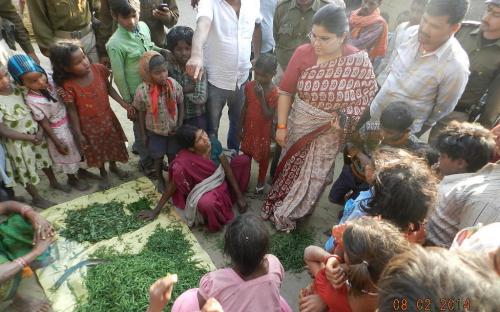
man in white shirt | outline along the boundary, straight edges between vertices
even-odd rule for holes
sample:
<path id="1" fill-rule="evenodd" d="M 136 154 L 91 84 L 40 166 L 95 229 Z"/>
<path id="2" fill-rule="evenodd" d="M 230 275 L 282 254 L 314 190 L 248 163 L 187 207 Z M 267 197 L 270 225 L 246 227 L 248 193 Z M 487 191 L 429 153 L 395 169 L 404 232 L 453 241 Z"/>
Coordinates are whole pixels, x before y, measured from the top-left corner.
<path id="1" fill-rule="evenodd" d="M 397 101 L 406 103 L 413 109 L 415 120 L 410 130 L 419 137 L 428 130 L 438 121 L 453 110 L 464 90 L 468 80 L 469 72 L 469 60 L 467 54 L 453 35 L 459 28 L 468 8 L 468 0 L 431 0 L 427 6 L 419 26 L 414 26 L 407 29 L 401 45 L 397 47 L 392 61 L 380 75 L 387 78 L 381 81 L 381 89 L 373 101 L 370 108 L 370 115 L 373 120 L 378 120 L 381 113 L 388 104 Z"/>
<path id="2" fill-rule="evenodd" d="M 273 33 L 273 20 L 277 5 L 279 0 L 260 0 L 260 5 L 262 17 L 262 21 L 261 26 L 262 36 L 261 53 L 272 53 L 275 47 L 275 43 Z"/>
<path id="3" fill-rule="evenodd" d="M 383 77 L 379 74 L 383 72 L 388 73 L 385 70 L 389 63 L 393 60 L 395 56 L 395 52 L 396 48 L 400 46 L 405 35 L 406 30 L 410 27 L 417 25 L 419 25 L 426 6 L 429 0 L 413 0 L 410 7 L 410 16 L 409 20 L 398 25 L 389 41 L 387 49 L 386 54 L 376 65 L 374 63 L 374 70 L 377 77 L 377 80 L 380 86 L 384 82 L 387 76 Z"/>
<path id="4" fill-rule="evenodd" d="M 259 1 L 249 0 L 200 0 L 198 4 L 197 25 L 193 38 L 191 58 L 186 65 L 186 72 L 195 79 L 200 79 L 205 65 L 207 73 L 208 85 L 208 134 L 217 137 L 220 119 L 224 105 L 228 102 L 229 128 L 227 144 L 228 149 L 239 150 L 239 140 L 237 136 L 237 130 L 240 120 L 241 111 L 244 101 L 244 93 L 243 88 L 251 68 L 250 56 L 253 38 L 254 57 L 258 57 L 260 53 L 262 35 L 260 26 L 261 18 Z"/>
<path id="5" fill-rule="evenodd" d="M 440 152 L 439 165 L 439 172 L 443 177 L 438 189 L 437 207 L 429 216 L 426 231 L 427 240 L 428 244 L 442 246 L 448 248 L 457 232 L 465 227 L 474 226 L 479 222 L 486 223 L 500 221 L 500 205 L 497 200 L 500 183 L 500 165 L 494 165 L 486 166 L 495 150 L 495 137 L 491 132 L 477 123 L 473 124 L 465 122 L 452 121 L 440 134 L 437 140 L 437 148 Z"/>

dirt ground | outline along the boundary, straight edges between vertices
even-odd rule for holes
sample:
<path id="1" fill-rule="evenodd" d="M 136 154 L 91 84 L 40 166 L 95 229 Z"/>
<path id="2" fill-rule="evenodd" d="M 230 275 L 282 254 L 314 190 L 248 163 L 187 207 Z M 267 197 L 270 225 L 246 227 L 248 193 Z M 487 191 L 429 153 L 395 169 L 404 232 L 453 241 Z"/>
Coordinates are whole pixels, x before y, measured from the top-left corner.
<path id="1" fill-rule="evenodd" d="M 322 233 L 336 223 L 338 211 L 341 207 L 328 203 L 327 196 L 330 187 L 328 186 L 316 209 L 312 215 L 299 224 L 299 228 L 306 228 L 315 233 L 315 243 L 321 245 L 325 242 L 327 237 Z M 300 289 L 308 285 L 311 281 L 309 275 L 304 271 L 300 273 L 286 272 L 281 292 L 294 311 L 298 311 L 298 294 Z M 222 267 L 228 262 L 221 253 L 220 243 L 223 233 L 209 233 L 203 228 L 197 228 L 192 231 L 202 246 L 208 253 L 217 267 Z M 57 203 L 62 203 L 87 194 L 97 191 L 97 181 L 90 181 L 92 188 L 84 193 L 74 190 L 68 194 L 49 189 L 47 178 L 41 174 L 41 182 L 37 186 L 43 196 Z M 258 167 L 256 163 L 252 164 L 252 177 L 247 198 L 252 212 L 259 213 L 264 197 L 257 197 L 252 194 L 255 187 Z M 127 120 L 125 111 L 116 103 L 112 101 L 112 106 L 120 121 L 129 141 L 128 148 L 130 152 L 133 139 L 132 123 Z M 195 12 L 188 5 L 188 1 L 178 1 L 180 16 L 179 25 L 187 25 L 194 27 Z M 120 166 L 131 174 L 129 180 L 138 178 L 142 176 L 138 169 L 138 157 L 130 153 L 130 158 L 128 163 Z M 221 142 L 225 145 L 228 126 L 227 108 L 223 113 L 219 135 Z M 50 71 L 50 63 L 48 59 L 39 54 L 43 67 Z M 335 174 L 337 178 L 342 165 L 342 158 L 338 157 Z M 16 187 L 16 194 L 30 198 L 22 188 Z M 115 186 L 124 183 L 114 176 L 111 176 L 112 185 Z M 66 183 L 65 175 L 57 174 L 59 181 Z M 270 231 L 275 231 L 270 224 L 269 224 Z M 98 170 L 92 169 L 91 171 L 97 174 Z M 269 185 L 265 189 L 268 191 Z"/>

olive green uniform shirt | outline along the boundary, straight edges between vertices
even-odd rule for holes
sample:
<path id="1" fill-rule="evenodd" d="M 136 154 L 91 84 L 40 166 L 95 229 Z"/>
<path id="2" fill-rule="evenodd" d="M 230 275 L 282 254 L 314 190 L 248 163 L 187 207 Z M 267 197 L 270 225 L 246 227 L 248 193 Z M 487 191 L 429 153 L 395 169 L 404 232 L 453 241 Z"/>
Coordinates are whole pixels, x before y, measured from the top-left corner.
<path id="1" fill-rule="evenodd" d="M 485 105 L 482 110 L 479 122 L 487 127 L 491 127 L 500 115 L 500 38 L 494 42 L 487 45 L 483 45 L 482 34 L 479 28 L 481 24 L 472 22 L 466 22 L 462 24 L 461 30 L 455 36 L 469 56 L 470 66 L 470 74 L 467 86 L 455 109 L 457 111 L 467 112 L 473 105 L 477 105 L 484 94 L 488 91 Z"/>
<path id="2" fill-rule="evenodd" d="M 305 43 L 309 42 L 308 35 L 312 27 L 312 16 L 322 7 L 332 2 L 329 0 L 314 0 L 314 1 L 310 8 L 303 13 L 297 4 L 296 0 L 282 0 L 277 6 L 273 22 L 273 33 L 276 44 L 276 53 L 279 64 L 284 71 L 296 48 Z"/>
<path id="3" fill-rule="evenodd" d="M 34 51 L 33 46 L 31 45 L 29 36 L 27 31 L 23 23 L 22 19 L 19 15 L 15 6 L 13 5 L 12 0 L 0 0 L 0 17 L 9 21 L 15 25 L 15 38 L 21 47 L 26 53 L 30 53 Z"/>
<path id="4" fill-rule="evenodd" d="M 100 5 L 100 0 L 27 0 L 28 7 L 35 37 L 39 46 L 47 50 L 54 41 L 56 31 L 64 31 L 69 32 L 81 30 L 91 23 L 91 15 L 90 6 L 94 11 L 98 12 Z"/>
<path id="5" fill-rule="evenodd" d="M 151 38 L 155 45 L 162 48 L 166 46 L 165 39 L 166 35 L 165 26 L 169 28 L 173 27 L 177 23 L 179 16 L 179 11 L 177 5 L 176 0 L 140 0 L 140 20 L 146 22 L 151 34 Z M 116 29 L 117 25 L 113 19 L 111 13 L 108 0 L 101 0 L 101 8 L 99 18 L 101 22 L 97 32 L 97 48 L 100 56 L 106 55 L 106 51 L 105 44 Z M 152 11 L 157 8 L 162 3 L 168 4 L 169 9 L 164 17 L 156 17 L 152 15 Z"/>

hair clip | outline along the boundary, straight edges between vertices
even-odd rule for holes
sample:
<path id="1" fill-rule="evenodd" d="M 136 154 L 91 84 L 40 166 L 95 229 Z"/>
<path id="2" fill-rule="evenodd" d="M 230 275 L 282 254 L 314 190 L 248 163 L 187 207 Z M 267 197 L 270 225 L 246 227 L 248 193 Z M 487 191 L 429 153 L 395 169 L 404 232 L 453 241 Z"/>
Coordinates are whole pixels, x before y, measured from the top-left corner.
<path id="1" fill-rule="evenodd" d="M 365 264 L 368 268 L 369 264 L 366 260 L 365 260 L 363 260 L 362 263 Z"/>

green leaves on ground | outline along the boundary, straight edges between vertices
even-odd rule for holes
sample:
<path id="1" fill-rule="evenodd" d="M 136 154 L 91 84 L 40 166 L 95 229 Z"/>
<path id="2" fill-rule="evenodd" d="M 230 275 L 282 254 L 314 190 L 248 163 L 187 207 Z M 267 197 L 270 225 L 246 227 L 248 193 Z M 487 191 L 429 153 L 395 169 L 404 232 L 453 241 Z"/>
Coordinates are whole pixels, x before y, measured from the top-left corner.
<path id="1" fill-rule="evenodd" d="M 193 258 L 194 254 L 192 250 L 191 245 L 180 228 L 176 227 L 167 230 L 157 227 L 140 253 L 135 255 L 127 254 L 117 254 L 108 250 L 96 252 L 95 256 L 110 261 L 98 265 L 89 269 L 87 274 L 86 285 L 88 292 L 88 302 L 77 307 L 76 312 L 131 312 L 146 311 L 148 304 L 148 294 L 149 286 L 157 279 L 171 273 L 177 274 L 179 278 L 178 282 L 174 287 L 174 291 L 167 310 L 169 311 L 176 298 L 185 291 L 191 288 L 198 287 L 200 278 L 209 271 L 198 267 L 198 263 Z"/>
<path id="2" fill-rule="evenodd" d="M 81 242 L 87 241 L 93 243 L 127 233 L 138 229 L 146 223 L 135 216 L 140 210 L 149 209 L 151 202 L 147 198 L 142 198 L 137 201 L 126 206 L 130 213 L 126 214 L 124 203 L 113 201 L 106 203 L 94 203 L 83 209 L 69 211 L 66 217 L 65 224 L 65 228 L 61 230 L 60 235 L 70 240 Z"/>
<path id="3" fill-rule="evenodd" d="M 150 209 L 151 205 L 152 207 L 152 202 L 149 198 L 145 197 L 141 197 L 138 201 L 131 203 L 126 206 L 127 210 L 133 214 L 135 214 L 141 211 Z"/>
<path id="4" fill-rule="evenodd" d="M 301 230 L 296 230 L 290 233 L 279 232 L 273 235 L 271 241 L 271 253 L 279 259 L 286 271 L 298 272 L 302 271 L 305 265 L 303 258 L 304 250 L 307 246 L 311 245 L 315 242 L 312 231 L 300 229 Z"/>

